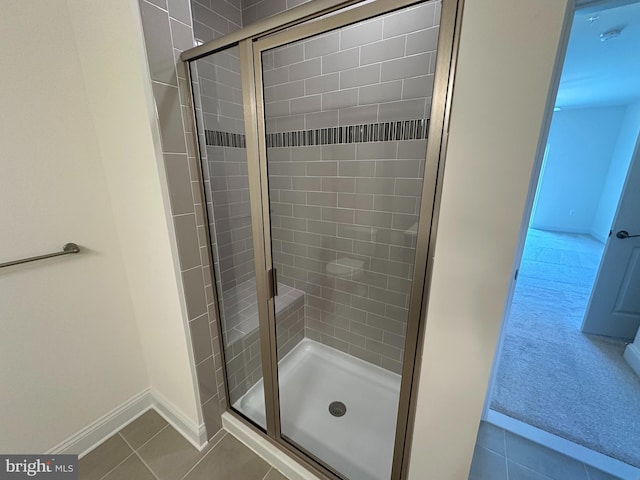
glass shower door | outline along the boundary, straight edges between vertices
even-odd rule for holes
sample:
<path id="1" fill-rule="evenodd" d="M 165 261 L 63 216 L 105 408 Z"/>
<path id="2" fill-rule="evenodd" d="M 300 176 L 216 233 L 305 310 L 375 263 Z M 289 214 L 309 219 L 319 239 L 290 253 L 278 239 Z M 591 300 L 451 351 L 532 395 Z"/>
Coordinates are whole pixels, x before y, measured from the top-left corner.
<path id="1" fill-rule="evenodd" d="M 391 474 L 417 238 L 440 15 L 440 2 L 430 1 L 355 23 L 347 13 L 334 16 L 337 27 L 328 32 L 309 24 L 256 42 L 256 67 L 263 89 L 257 93 L 264 112 L 263 151 L 266 157 L 271 235 L 271 257 L 276 274 L 277 294 L 273 303 L 281 436 L 340 476 L 353 479 L 389 479 Z"/>
<path id="2" fill-rule="evenodd" d="M 207 208 L 210 246 L 212 253 L 214 279 L 209 289 L 215 288 L 221 331 L 229 400 L 230 406 L 266 430 L 264 400 L 249 402 L 242 400 L 256 396 L 247 396 L 247 392 L 262 391 L 262 367 L 252 221 L 250 206 L 248 167 L 241 83 L 241 65 L 238 45 L 193 61 L 190 65 L 199 140 L 201 164 Z"/>

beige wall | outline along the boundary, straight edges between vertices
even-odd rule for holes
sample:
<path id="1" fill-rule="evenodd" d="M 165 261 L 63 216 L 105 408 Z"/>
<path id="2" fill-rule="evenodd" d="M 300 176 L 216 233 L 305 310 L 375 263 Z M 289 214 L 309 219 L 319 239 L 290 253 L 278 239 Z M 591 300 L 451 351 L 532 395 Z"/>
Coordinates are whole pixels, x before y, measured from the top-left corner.
<path id="1" fill-rule="evenodd" d="M 430 479 L 462 480 L 467 478 L 506 296 L 513 273 L 513 263 L 532 171 L 545 114 L 552 75 L 568 1 L 542 0 L 534 2 L 507 0 L 468 1 L 464 10 L 459 57 L 453 101 L 435 260 L 427 322 L 409 478 L 417 480 Z"/>
<path id="2" fill-rule="evenodd" d="M 6 260 L 58 250 L 65 242 L 74 241 L 83 247 L 83 254 L 1 270 L 0 275 L 0 312 L 2 327 L 0 338 L 0 383 L 3 387 L 0 403 L 0 450 L 6 452 L 43 452 L 146 387 L 147 376 L 135 321 L 134 312 L 101 157 L 82 78 L 81 66 L 65 1 L 12 0 L 3 3 L 3 13 L 0 19 L 0 63 L 4 66 L 3 87 L 0 91 L 0 155 L 2 166 L 0 177 L 0 255 Z"/>
<path id="3" fill-rule="evenodd" d="M 83 254 L 0 270 L 0 382 L 4 392 L 0 397 L 0 452 L 44 452 L 150 386 L 168 400 L 188 422 L 198 427 L 200 423 L 170 245 L 145 95 L 143 63 L 135 46 L 141 48 L 139 17 L 129 0 L 104 2 L 5 0 L 0 21 L 0 64 L 5 66 L 0 94 L 0 154 L 2 170 L 0 174 L 0 261 L 57 250 L 68 240 L 81 244 Z"/>
<path id="4" fill-rule="evenodd" d="M 164 169 L 161 160 L 158 124 L 145 57 L 137 2 L 130 0 L 68 0 L 90 108 L 103 165 L 103 169 L 116 222 L 115 227 L 122 250 L 134 310 L 148 372 L 150 387 L 174 405 L 197 429 L 201 422 L 192 363 L 191 343 L 187 337 L 186 310 L 179 289 L 179 266 L 176 255 L 172 253 L 175 237 L 169 212 L 169 201 Z"/>

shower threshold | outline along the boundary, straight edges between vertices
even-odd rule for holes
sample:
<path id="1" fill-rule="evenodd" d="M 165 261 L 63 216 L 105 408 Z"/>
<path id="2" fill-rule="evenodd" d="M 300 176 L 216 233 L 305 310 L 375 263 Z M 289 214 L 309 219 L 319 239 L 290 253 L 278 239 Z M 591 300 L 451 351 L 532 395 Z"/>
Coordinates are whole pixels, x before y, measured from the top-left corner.
<path id="1" fill-rule="evenodd" d="M 347 478 L 362 480 L 381 480 L 390 478 L 400 385 L 400 376 L 394 373 L 312 340 L 305 337 L 279 363 L 279 377 L 282 435 L 320 459 Z M 246 394 L 234 403 L 235 408 L 266 429 L 263 383 L 260 379 Z M 343 415 L 337 416 L 328 408 L 335 402 L 340 402 L 346 407 Z"/>

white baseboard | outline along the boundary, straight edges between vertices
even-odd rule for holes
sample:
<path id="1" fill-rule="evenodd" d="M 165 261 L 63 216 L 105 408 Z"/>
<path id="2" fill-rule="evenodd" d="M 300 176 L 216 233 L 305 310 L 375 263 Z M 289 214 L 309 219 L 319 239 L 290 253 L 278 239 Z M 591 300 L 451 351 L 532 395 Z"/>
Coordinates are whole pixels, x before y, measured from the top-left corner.
<path id="1" fill-rule="evenodd" d="M 591 231 L 590 233 L 593 238 L 604 244 L 606 244 L 608 240 L 608 235 L 604 235 L 599 232 Z"/>
<path id="2" fill-rule="evenodd" d="M 253 451 L 289 479 L 292 480 L 321 480 L 306 468 L 258 434 L 252 430 L 238 419 L 228 412 L 222 414 L 223 428 Z"/>
<path id="3" fill-rule="evenodd" d="M 155 408 L 160 415 L 192 444 L 201 451 L 207 445 L 205 424 L 197 426 L 187 418 L 175 406 L 159 393 L 150 389 L 145 389 L 124 402 L 50 449 L 46 454 L 78 454 L 80 458 L 88 453 L 108 438 L 139 417 L 151 408 Z"/>
<path id="4" fill-rule="evenodd" d="M 593 235 L 592 231 L 586 228 L 568 227 L 561 225 L 549 225 L 531 224 L 529 228 L 550 232 L 563 233 L 568 233 L 589 235 Z"/>
<path id="5" fill-rule="evenodd" d="M 196 448 L 201 451 L 207 446 L 207 435 L 206 428 L 204 423 L 197 425 L 189 419 L 165 397 L 155 390 L 151 388 L 151 395 L 153 399 L 153 406 L 161 416 L 190 442 Z"/>
<path id="6" fill-rule="evenodd" d="M 61 442 L 48 451 L 47 454 L 77 454 L 81 457 L 90 451 L 109 437 L 118 431 L 124 426 L 137 418 L 149 409 L 152 405 L 152 399 L 148 388 L 132 397 L 82 429 Z"/>
<path id="7" fill-rule="evenodd" d="M 635 343 L 631 343 L 626 346 L 623 357 L 635 373 L 640 377 L 640 348 Z"/>
<path id="8" fill-rule="evenodd" d="M 640 480 L 640 470 L 630 465 L 555 435 L 490 409 L 487 415 L 486 421 L 503 429 L 565 455 L 623 480 Z"/>

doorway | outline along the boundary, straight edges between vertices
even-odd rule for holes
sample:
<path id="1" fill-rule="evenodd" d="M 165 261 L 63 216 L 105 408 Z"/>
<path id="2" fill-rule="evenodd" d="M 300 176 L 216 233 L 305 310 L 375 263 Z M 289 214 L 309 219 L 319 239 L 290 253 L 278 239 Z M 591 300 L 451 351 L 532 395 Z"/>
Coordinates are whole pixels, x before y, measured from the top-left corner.
<path id="1" fill-rule="evenodd" d="M 287 15 L 277 27 L 267 21 L 264 32 L 248 29 L 227 41 L 223 38 L 185 53 L 191 77 L 206 199 L 216 299 L 221 329 L 224 383 L 230 411 L 295 457 L 304 461 L 325 478 L 394 479 L 406 474 L 405 436 L 409 424 L 414 365 L 419 336 L 429 234 L 434 206 L 446 101 L 451 92 L 448 83 L 457 15 L 457 1 L 379 1 L 343 10 L 337 2 L 333 11 L 301 9 L 297 16 Z"/>
<path id="2" fill-rule="evenodd" d="M 535 201 L 522 236 L 526 237 L 511 300 L 508 305 L 487 399 L 484 421 L 506 429 L 514 439 L 523 436 L 612 474 L 637 476 L 640 458 L 637 447 L 640 389 L 640 379 L 624 359 L 625 347 L 636 335 L 640 310 L 636 304 L 640 287 L 635 270 L 636 240 L 616 233 L 639 227 L 637 215 L 629 214 L 640 177 L 637 146 L 640 129 L 640 104 L 637 91 L 627 86 L 639 80 L 637 67 L 626 68 L 626 54 L 640 45 L 640 32 L 627 28 L 640 13 L 638 2 L 610 2 L 576 10 L 542 167 L 532 187 L 536 189 Z"/>

